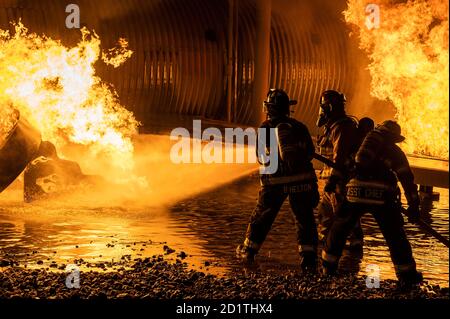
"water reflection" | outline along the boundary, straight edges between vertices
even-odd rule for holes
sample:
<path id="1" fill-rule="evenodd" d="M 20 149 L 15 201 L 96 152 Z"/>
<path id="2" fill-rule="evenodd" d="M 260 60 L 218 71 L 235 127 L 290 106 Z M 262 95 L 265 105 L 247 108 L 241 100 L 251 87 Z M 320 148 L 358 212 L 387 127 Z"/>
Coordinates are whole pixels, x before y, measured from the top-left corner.
<path id="1" fill-rule="evenodd" d="M 236 268 L 236 262 L 234 258 L 234 248 L 242 241 L 248 218 L 256 202 L 258 186 L 258 179 L 254 176 L 233 183 L 226 187 L 218 189 L 193 199 L 184 201 L 172 208 L 172 214 L 177 216 L 177 221 L 183 221 L 200 237 L 207 241 L 206 248 L 227 262 L 230 268 Z M 284 204 L 260 252 L 259 261 L 259 268 L 297 268 L 299 263 L 297 251 L 294 221 L 287 203 Z M 413 225 L 406 223 L 405 227 L 419 268 L 424 271 L 425 279 L 437 284 L 448 287 L 449 249 L 421 231 Z M 368 265 L 375 265 L 379 266 L 382 279 L 395 279 L 395 273 L 390 258 L 387 246 L 375 220 L 369 213 L 362 218 L 365 236 L 364 257 L 360 265 L 355 257 L 348 254 L 344 255 L 341 262 L 344 269 L 350 272 L 360 271 L 360 275 L 364 275 Z M 423 216 L 437 231 L 448 237 L 449 228 L 448 211 L 448 189 L 434 189 L 441 194 L 439 202 L 431 202 L 428 210 L 423 211 Z"/>

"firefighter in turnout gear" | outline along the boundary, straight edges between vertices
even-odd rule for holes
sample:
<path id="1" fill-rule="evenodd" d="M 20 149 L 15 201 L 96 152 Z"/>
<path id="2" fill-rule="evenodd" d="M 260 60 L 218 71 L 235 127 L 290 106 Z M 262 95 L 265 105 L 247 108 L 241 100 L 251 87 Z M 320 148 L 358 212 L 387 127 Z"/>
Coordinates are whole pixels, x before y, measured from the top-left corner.
<path id="1" fill-rule="evenodd" d="M 317 123 L 317 127 L 324 127 L 325 133 L 325 139 L 331 144 L 332 152 L 332 159 L 340 170 L 334 168 L 330 169 L 330 173 L 323 192 L 321 200 L 318 206 L 319 232 L 320 240 L 324 242 L 337 212 L 345 199 L 345 186 L 349 179 L 349 175 L 346 173 L 353 164 L 354 160 L 354 156 L 361 142 L 360 132 L 358 130 L 358 124 L 355 119 L 347 115 L 345 111 L 346 98 L 344 94 L 333 90 L 327 90 L 322 93 L 320 103 L 320 111 Z M 362 255 L 363 235 L 359 221 L 356 221 L 354 229 L 350 236 L 350 247 L 355 251 Z"/>
<path id="2" fill-rule="evenodd" d="M 264 108 L 267 118 L 260 127 L 267 130 L 275 129 L 278 145 L 278 166 L 276 172 L 272 174 L 261 174 L 260 178 L 261 184 L 257 205 L 250 218 L 244 243 L 236 248 L 237 257 L 249 262 L 253 261 L 265 239 L 285 199 L 289 197 L 290 205 L 295 218 L 301 264 L 301 268 L 306 271 L 315 271 L 317 264 L 317 247 L 318 237 L 313 210 L 318 205 L 319 195 L 316 175 L 311 161 L 315 150 L 312 139 L 306 126 L 300 122 L 290 117 L 290 105 L 294 105 L 297 101 L 291 101 L 284 91 L 277 89 L 271 89 L 264 104 Z M 266 151 L 270 150 L 270 138 L 265 141 Z"/>
<path id="3" fill-rule="evenodd" d="M 330 135 L 327 126 L 324 126 L 324 133 L 317 138 L 317 145 L 319 149 L 318 153 L 323 156 L 333 161 L 333 145 L 330 139 Z M 368 133 L 374 129 L 374 122 L 371 118 L 365 117 L 359 120 L 358 125 L 358 136 L 360 140 L 359 146 L 363 140 Z M 324 165 L 320 173 L 320 179 L 328 179 L 331 173 L 331 168 L 325 164 Z"/>
<path id="4" fill-rule="evenodd" d="M 405 154 L 396 144 L 404 140 L 399 125 L 393 121 L 385 121 L 374 130 L 367 135 L 356 155 L 355 162 L 355 176 L 347 185 L 347 199 L 339 211 L 327 238 L 326 246 L 322 253 L 322 260 L 325 273 L 334 274 L 337 269 L 338 263 L 347 237 L 356 221 L 366 212 L 371 212 L 376 220 L 389 248 L 391 257 L 401 286 L 410 286 L 416 284 L 422 280 L 422 275 L 417 271 L 410 244 L 403 228 L 403 221 L 398 180 L 402 185 L 408 206 L 408 217 L 412 223 L 419 219 L 419 198 L 416 184 L 414 184 L 414 177 Z"/>

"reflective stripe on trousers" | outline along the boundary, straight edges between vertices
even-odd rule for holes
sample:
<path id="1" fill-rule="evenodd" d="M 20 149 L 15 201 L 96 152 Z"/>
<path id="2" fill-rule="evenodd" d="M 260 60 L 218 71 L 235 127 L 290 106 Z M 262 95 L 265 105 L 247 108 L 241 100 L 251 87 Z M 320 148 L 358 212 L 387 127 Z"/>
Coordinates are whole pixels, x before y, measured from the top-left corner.
<path id="1" fill-rule="evenodd" d="M 347 194 L 347 200 L 352 203 L 364 204 L 373 205 L 378 205 L 380 206 L 385 204 L 385 201 L 383 200 L 373 199 L 369 199 L 357 197 L 349 196 Z"/>

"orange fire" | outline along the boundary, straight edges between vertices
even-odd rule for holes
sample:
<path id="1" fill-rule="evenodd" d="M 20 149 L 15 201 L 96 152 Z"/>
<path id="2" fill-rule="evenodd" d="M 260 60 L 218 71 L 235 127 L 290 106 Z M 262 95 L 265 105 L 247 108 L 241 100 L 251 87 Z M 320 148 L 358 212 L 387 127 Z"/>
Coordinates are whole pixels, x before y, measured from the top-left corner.
<path id="1" fill-rule="evenodd" d="M 449 29 L 448 4 L 447 0 L 418 0 L 412 1 L 370 0 L 349 0 L 347 9 L 344 13 L 346 21 L 359 27 L 360 47 L 366 51 L 370 59 L 369 69 L 372 78 L 371 93 L 379 99 L 392 101 L 397 110 L 397 119 L 407 139 L 402 146 L 406 152 L 448 159 L 449 153 L 449 63 L 449 50 L 448 33 Z M 370 4 L 377 6 L 378 10 L 370 10 L 366 14 L 366 8 Z M 378 25 L 373 24 L 379 21 Z"/>
<path id="2" fill-rule="evenodd" d="M 99 37 L 85 29 L 81 29 L 81 40 L 75 47 L 67 48 L 58 41 L 29 32 L 23 23 L 14 24 L 15 30 L 14 34 L 0 29 L 0 134 L 8 129 L 8 112 L 13 107 L 17 109 L 41 132 L 43 140 L 51 141 L 59 148 L 68 145 L 81 145 L 87 148 L 92 158 L 106 158 L 113 168 L 127 172 L 133 168 L 133 145 L 130 138 L 136 132 L 138 124 L 133 115 L 120 104 L 116 92 L 96 75 L 94 65 L 101 55 Z M 117 67 L 133 54 L 127 47 L 127 42 L 123 39 L 119 39 L 119 48 L 110 50 L 102 55 L 103 62 Z"/>

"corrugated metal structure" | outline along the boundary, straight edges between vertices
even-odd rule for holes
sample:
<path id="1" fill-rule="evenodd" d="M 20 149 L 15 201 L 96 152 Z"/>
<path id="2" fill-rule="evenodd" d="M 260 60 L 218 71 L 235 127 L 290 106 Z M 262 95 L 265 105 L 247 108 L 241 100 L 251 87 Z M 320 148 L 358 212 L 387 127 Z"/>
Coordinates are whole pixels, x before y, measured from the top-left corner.
<path id="1" fill-rule="evenodd" d="M 127 38 L 134 53 L 131 59 L 116 70 L 99 63 L 97 70 L 104 80 L 112 83 L 118 92 L 124 105 L 135 113 L 136 117 L 146 125 L 164 117 L 197 116 L 214 120 L 226 120 L 227 72 L 227 60 L 228 0 L 70 0 L 0 0 L 0 28 L 8 28 L 9 21 L 21 19 L 30 30 L 56 38 L 69 45 L 76 43 L 80 36 L 79 30 L 65 28 L 66 6 L 70 3 L 79 4 L 82 25 L 95 30 L 101 38 L 103 48 L 113 47 L 119 37 Z M 348 33 L 340 11 L 345 8 L 345 1 L 300 1 L 282 0 L 272 1 L 270 86 L 284 88 L 299 103 L 294 116 L 312 127 L 317 114 L 318 98 L 322 89 L 333 88 L 345 91 L 350 98 L 355 90 L 355 71 L 351 59 Z M 255 122 L 255 114 L 260 114 L 260 105 L 252 105 L 251 98 L 254 79 L 255 36 L 255 0 L 237 0 L 237 54 L 233 67 L 237 81 L 237 89 L 232 121 L 241 124 L 251 124 Z"/>

